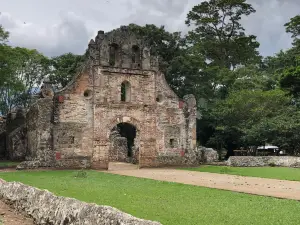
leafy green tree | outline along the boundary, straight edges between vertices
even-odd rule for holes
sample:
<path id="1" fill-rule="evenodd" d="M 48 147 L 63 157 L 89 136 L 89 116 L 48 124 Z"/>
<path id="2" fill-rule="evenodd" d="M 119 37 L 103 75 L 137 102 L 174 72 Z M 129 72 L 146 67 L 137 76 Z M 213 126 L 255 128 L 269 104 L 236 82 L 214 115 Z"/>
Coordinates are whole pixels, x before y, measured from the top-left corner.
<path id="1" fill-rule="evenodd" d="M 293 95 L 295 98 L 299 98 L 300 96 L 300 66 L 295 66 L 297 67 L 289 67 L 286 69 L 284 71 L 280 80 L 280 84 L 281 88 L 282 88 L 289 91 L 289 93 Z"/>
<path id="2" fill-rule="evenodd" d="M 265 90 L 265 91 L 274 89 L 276 86 L 276 81 L 273 76 L 258 67 L 259 66 L 253 65 L 249 65 L 247 66 L 241 67 L 232 72 L 233 74 L 234 80 L 231 86 L 231 90 L 237 91 L 246 90 Z"/>
<path id="3" fill-rule="evenodd" d="M 12 106 L 16 104 L 17 101 L 15 96 L 19 95 L 19 92 L 23 91 L 23 89 L 24 85 L 19 81 L 17 76 L 15 76 L 15 67 L 14 69 L 15 63 L 14 59 L 15 53 L 15 52 L 13 48 L 9 46 L 3 45 L 4 46 L 0 46 L 0 73 L 1 77 L 0 82 L 0 114 L 4 114 L 4 115 L 9 111 L 11 110 Z"/>
<path id="4" fill-rule="evenodd" d="M 61 87 L 65 87 L 72 78 L 79 72 L 81 67 L 85 61 L 85 55 L 76 55 L 71 53 L 67 53 L 62 55 L 61 56 L 53 57 L 49 62 L 52 67 L 52 71 L 49 77 L 52 82 L 57 85 Z"/>
<path id="5" fill-rule="evenodd" d="M 259 62 L 260 58 L 258 51 L 259 44 L 256 40 L 256 36 L 252 35 L 246 35 L 245 31 L 240 22 L 242 16 L 247 16 L 255 12 L 254 8 L 244 0 L 211 0 L 202 2 L 198 5 L 194 6 L 192 10 L 188 13 L 186 23 L 189 26 L 196 27 L 189 34 L 187 38 L 190 44 L 197 46 L 203 55 L 214 65 L 216 65 L 222 68 L 224 67 L 229 69 L 234 68 L 238 65 L 244 65 L 250 63 L 255 63 Z"/>
<path id="6" fill-rule="evenodd" d="M 3 45 L 7 40 L 9 36 L 9 32 L 5 31 L 5 30 L 1 24 L 0 25 L 0 45 Z"/>
<path id="7" fill-rule="evenodd" d="M 47 63 L 47 58 L 40 53 L 35 50 L 31 50 L 24 48 L 18 47 L 14 48 L 3 43 L 0 46 L 0 77 L 1 75 L 0 84 L 0 113 L 5 114 L 13 108 L 11 107 L 27 107 L 30 102 L 32 92 L 34 87 L 38 87 L 41 82 L 42 78 L 49 73 L 49 67 Z M 7 40 L 9 34 L 2 29 L 1 34 L 1 40 Z"/>
<path id="8" fill-rule="evenodd" d="M 245 137 L 248 141 L 252 143 L 263 144 L 266 142 L 268 142 L 278 146 L 282 149 L 286 150 L 288 154 L 295 155 L 300 155 L 300 111 L 296 107 L 290 106 L 279 112 L 277 116 L 269 118 L 267 117 L 263 118 L 261 122 L 256 124 L 249 129 Z"/>
<path id="9" fill-rule="evenodd" d="M 166 73 L 168 75 L 166 79 L 173 89 L 178 95 L 182 97 L 186 94 L 194 94 L 197 99 L 203 98 L 208 99 L 212 98 L 214 94 L 214 90 L 213 81 L 215 74 L 211 73 L 205 69 L 207 66 L 204 59 L 201 55 L 197 55 L 197 53 L 193 53 L 191 49 L 186 49 L 182 54 L 176 57 L 171 61 Z"/>
<path id="10" fill-rule="evenodd" d="M 293 44 L 295 45 L 299 44 L 300 28 L 300 15 L 298 15 L 290 19 L 290 21 L 284 25 L 286 27 L 286 31 L 287 33 L 291 33 L 294 40 Z"/>
<path id="11" fill-rule="evenodd" d="M 254 139 L 247 138 L 248 133 L 256 126 L 262 122 L 266 118 L 273 118 L 281 114 L 286 108 L 291 106 L 291 98 L 287 96 L 285 92 L 278 89 L 269 91 L 257 90 L 244 90 L 231 92 L 226 100 L 218 100 L 214 106 L 212 114 L 216 124 L 214 134 L 209 142 L 211 144 L 217 145 L 219 143 L 213 143 L 214 140 L 221 140 L 222 145 L 226 147 L 228 151 L 232 151 L 235 148 L 240 146 L 255 145 L 264 141 L 265 137 Z"/>

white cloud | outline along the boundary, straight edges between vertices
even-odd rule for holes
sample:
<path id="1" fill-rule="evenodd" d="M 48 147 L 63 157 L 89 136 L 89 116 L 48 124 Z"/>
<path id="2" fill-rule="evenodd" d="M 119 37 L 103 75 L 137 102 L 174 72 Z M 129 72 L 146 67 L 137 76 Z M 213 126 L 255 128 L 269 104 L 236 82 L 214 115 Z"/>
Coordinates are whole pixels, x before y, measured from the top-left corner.
<path id="1" fill-rule="evenodd" d="M 11 33 L 10 40 L 12 44 L 29 48 L 35 48 L 49 56 L 59 55 L 68 52 L 72 52 L 78 54 L 82 54 L 86 48 L 90 38 L 94 38 L 98 30 L 103 30 L 108 31 L 117 27 L 131 23 L 136 23 L 142 25 L 147 24 L 165 25 L 166 29 L 173 31 L 181 31 L 186 32 L 188 28 L 184 23 L 188 12 L 194 5 L 199 4 L 201 0 L 102 0 L 88 0 L 84 1 L 80 0 L 12 0 L 8 1 L 0 0 L 0 6 L 2 13 L 0 16 L 0 23 Z M 256 0 L 248 0 L 258 12 L 242 20 L 247 32 L 256 35 L 261 45 L 260 50 L 263 55 L 271 55 L 277 52 L 281 49 L 285 49 L 291 46 L 291 42 L 290 35 L 285 33 L 284 23 L 288 22 L 290 18 L 300 13 L 300 1 L 296 0 L 270 0 L 266 1 Z"/>
<path id="2" fill-rule="evenodd" d="M 88 40 L 92 34 L 92 31 L 88 29 L 83 19 L 79 17 L 73 12 L 59 12 L 59 19 L 58 23 L 48 26 L 44 27 L 40 25 L 32 23 L 21 22 L 20 20 L 14 20 L 9 13 L 4 13 L 0 15 L 0 20 L 3 25 L 10 33 L 10 43 L 14 46 L 20 46 L 29 48 L 33 48 L 37 49 L 47 55 L 57 55 L 66 52 L 72 52 L 80 54 L 85 50 Z"/>

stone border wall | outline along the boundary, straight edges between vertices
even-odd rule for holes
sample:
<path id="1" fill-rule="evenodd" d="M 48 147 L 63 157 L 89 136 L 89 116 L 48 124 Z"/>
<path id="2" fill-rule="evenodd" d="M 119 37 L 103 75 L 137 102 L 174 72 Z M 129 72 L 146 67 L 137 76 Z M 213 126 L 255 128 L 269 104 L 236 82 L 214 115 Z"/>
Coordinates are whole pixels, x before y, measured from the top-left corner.
<path id="1" fill-rule="evenodd" d="M 228 159 L 227 164 L 228 166 L 239 167 L 261 167 L 270 166 L 289 167 L 296 167 L 300 168 L 300 157 L 282 156 L 232 156 Z"/>
<path id="2" fill-rule="evenodd" d="M 33 218 L 36 224 L 43 225 L 70 225 L 68 224 L 77 225 L 89 224 L 92 225 L 115 225 L 119 224 L 126 225 L 160 225 L 160 223 L 156 222 L 139 219 L 118 210 L 112 207 L 85 203 L 75 199 L 55 196 L 50 192 L 46 190 L 42 190 L 16 182 L 7 182 L 1 179 L 0 180 L 0 198 L 17 210 L 24 213 Z"/>

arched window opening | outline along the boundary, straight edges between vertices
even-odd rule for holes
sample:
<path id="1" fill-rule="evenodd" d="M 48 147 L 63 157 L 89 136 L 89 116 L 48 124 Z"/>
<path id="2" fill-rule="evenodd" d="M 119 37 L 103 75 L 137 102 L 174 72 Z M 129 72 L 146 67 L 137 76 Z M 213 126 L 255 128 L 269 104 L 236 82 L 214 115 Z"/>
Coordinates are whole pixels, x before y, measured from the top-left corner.
<path id="1" fill-rule="evenodd" d="M 110 66 L 116 66 L 117 62 L 118 64 L 119 58 L 119 46 L 116 44 L 114 43 L 110 45 L 109 56 L 109 62 Z"/>
<path id="2" fill-rule="evenodd" d="M 140 68 L 140 49 L 137 45 L 133 45 L 135 46 L 132 46 L 132 60 L 133 68 Z"/>
<path id="3" fill-rule="evenodd" d="M 129 102 L 131 99 L 131 86 L 129 82 L 128 81 L 124 81 L 123 83 L 122 81 L 121 88 L 121 101 L 124 102 Z"/>

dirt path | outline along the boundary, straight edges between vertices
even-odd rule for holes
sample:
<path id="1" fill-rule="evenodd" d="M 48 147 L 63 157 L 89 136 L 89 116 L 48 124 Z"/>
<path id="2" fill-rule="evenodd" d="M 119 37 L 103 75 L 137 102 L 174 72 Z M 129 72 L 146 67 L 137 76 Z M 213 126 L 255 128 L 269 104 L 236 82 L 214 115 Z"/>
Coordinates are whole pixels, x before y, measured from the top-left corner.
<path id="1" fill-rule="evenodd" d="M 109 173 L 142 178 L 147 178 L 156 180 L 174 182 L 187 184 L 206 187 L 227 190 L 246 193 L 260 195 L 282 198 L 300 200 L 300 182 L 292 181 L 286 181 L 280 180 L 259 178 L 253 177 L 245 177 L 233 175 L 218 174 L 201 172 L 189 171 L 185 171 L 173 169 L 137 169 L 128 167 L 123 170 L 121 170 L 115 166 L 115 167 L 109 170 Z"/>
<path id="2" fill-rule="evenodd" d="M 17 212 L 13 209 L 12 209 L 4 203 L 5 202 L 0 201 L 0 224 L 7 225 L 34 225 L 33 220 L 25 217 L 18 212 Z"/>

